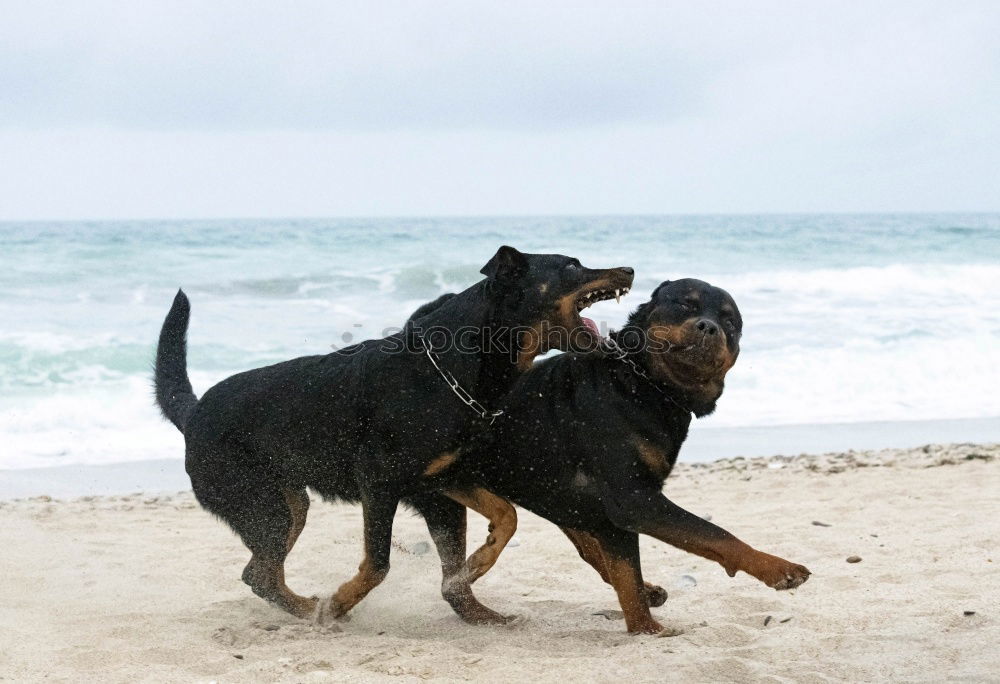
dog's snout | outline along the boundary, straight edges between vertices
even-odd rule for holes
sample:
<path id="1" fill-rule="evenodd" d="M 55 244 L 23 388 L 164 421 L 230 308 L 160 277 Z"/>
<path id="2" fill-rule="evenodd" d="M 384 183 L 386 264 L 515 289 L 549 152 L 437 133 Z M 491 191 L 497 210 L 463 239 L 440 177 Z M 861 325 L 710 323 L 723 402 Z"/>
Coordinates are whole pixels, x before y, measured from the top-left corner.
<path id="1" fill-rule="evenodd" d="M 696 324 L 697 331 L 698 330 L 706 335 L 716 335 L 719 331 L 718 325 L 712 321 L 702 318 Z"/>
<path id="2" fill-rule="evenodd" d="M 618 270 L 626 274 L 626 275 L 633 276 L 634 274 L 634 269 L 631 267 L 620 267 Z"/>

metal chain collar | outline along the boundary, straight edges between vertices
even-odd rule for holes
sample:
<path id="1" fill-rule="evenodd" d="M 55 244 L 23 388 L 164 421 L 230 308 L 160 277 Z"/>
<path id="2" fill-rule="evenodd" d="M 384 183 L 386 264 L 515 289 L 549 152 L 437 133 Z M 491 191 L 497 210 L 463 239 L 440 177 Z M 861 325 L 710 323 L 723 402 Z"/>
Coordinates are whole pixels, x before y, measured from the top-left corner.
<path id="1" fill-rule="evenodd" d="M 627 353 L 610 337 L 607 337 L 603 341 L 608 352 L 611 357 L 628 365 L 632 372 L 642 378 L 658 392 L 679 408 L 689 414 L 693 412 L 662 389 L 658 383 L 654 380 L 634 361 L 627 357 Z"/>
<path id="2" fill-rule="evenodd" d="M 487 421 L 492 426 L 496 418 L 504 414 L 504 410 L 489 411 L 470 394 L 460 384 L 452 373 L 442 368 L 439 362 L 441 357 L 427 345 L 420 334 L 414 329 L 414 337 L 423 349 L 431 363 L 459 399 L 477 413 L 480 419 Z"/>

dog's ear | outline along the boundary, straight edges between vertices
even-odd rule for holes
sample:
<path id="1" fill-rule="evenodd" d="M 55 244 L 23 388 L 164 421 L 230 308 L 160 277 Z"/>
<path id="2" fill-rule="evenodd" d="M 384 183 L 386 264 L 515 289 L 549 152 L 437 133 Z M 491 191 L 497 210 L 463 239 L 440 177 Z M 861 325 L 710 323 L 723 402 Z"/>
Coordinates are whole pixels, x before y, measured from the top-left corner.
<path id="1" fill-rule="evenodd" d="M 629 316 L 627 322 L 627 326 L 633 326 L 641 328 L 645 328 L 648 319 L 655 306 L 653 298 L 637 307 Z"/>
<path id="2" fill-rule="evenodd" d="M 644 327 L 649 316 L 655 307 L 658 294 L 661 289 L 670 283 L 670 281 L 664 281 L 656 287 L 650 296 L 649 300 L 638 307 L 631 313 L 628 319 L 628 324 L 637 326 Z"/>
<path id="3" fill-rule="evenodd" d="M 651 300 L 655 300 L 657 295 L 660 290 L 672 281 L 666 280 L 659 284 L 654 290 L 651 295 Z"/>
<path id="4" fill-rule="evenodd" d="M 503 283 L 513 282 L 526 272 L 528 268 L 527 257 L 516 249 L 506 245 L 500 247 L 496 253 L 480 271 L 490 279 Z"/>

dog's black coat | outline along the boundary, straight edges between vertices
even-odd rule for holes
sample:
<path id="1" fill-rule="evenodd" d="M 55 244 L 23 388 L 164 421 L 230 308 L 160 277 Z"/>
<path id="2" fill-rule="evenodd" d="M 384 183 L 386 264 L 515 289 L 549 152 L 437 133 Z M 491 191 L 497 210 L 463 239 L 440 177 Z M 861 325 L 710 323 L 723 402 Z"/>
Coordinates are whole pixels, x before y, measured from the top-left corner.
<path id="1" fill-rule="evenodd" d="M 425 517 L 448 573 L 465 555 L 465 508 L 437 493 L 422 473 L 440 453 L 456 449 L 476 430 L 479 418 L 460 402 L 423 353 L 415 328 L 434 329 L 442 363 L 477 400 L 488 406 L 498 401 L 514 381 L 524 363 L 522 332 L 510 332 L 509 347 L 462 353 L 447 346 L 463 330 L 517 330 L 545 322 L 559 326 L 578 325 L 577 307 L 566 317 L 572 298 L 599 288 L 628 288 L 633 269 L 590 270 L 567 256 L 523 254 L 506 246 L 482 269 L 487 278 L 457 295 L 446 295 L 427 307 L 398 334 L 325 355 L 304 357 L 234 375 L 209 389 L 198 401 L 186 374 L 185 338 L 189 315 L 188 299 L 179 292 L 161 330 L 155 373 L 156 398 L 165 416 L 185 434 L 186 468 L 200 504 L 229 524 L 253 553 L 243 578 L 258 594 L 297 615 L 308 615 L 317 603 L 291 593 L 284 584 L 283 561 L 305 523 L 308 486 L 326 498 L 363 503 L 366 553 L 359 576 L 338 591 L 334 614 L 344 613 L 383 578 L 388 569 L 392 519 L 401 498 Z M 446 597 L 459 613 L 472 596 Z"/>
<path id="2" fill-rule="evenodd" d="M 684 549 L 720 562 L 730 574 L 743 569 L 776 588 L 795 587 L 808 577 L 807 569 L 753 550 L 722 529 L 672 503 L 661 490 L 687 435 L 692 413 L 700 417 L 712 412 L 723 388 L 723 377 L 738 355 L 742 321 L 735 303 L 726 292 L 701 281 L 690 279 L 663 283 L 613 337 L 650 380 L 639 376 L 623 361 L 603 354 L 564 354 L 538 363 L 515 383 L 502 404 L 505 414 L 490 431 L 464 448 L 457 464 L 440 477 L 443 488 L 482 487 L 503 496 L 564 528 L 581 552 L 619 592 L 630 631 L 659 631 L 646 606 L 634 606 L 636 587 L 642 588 L 637 534 L 647 534 Z M 595 539 L 601 552 L 588 554 L 579 542 Z M 632 597 L 620 587 L 616 582 L 631 585 Z"/>

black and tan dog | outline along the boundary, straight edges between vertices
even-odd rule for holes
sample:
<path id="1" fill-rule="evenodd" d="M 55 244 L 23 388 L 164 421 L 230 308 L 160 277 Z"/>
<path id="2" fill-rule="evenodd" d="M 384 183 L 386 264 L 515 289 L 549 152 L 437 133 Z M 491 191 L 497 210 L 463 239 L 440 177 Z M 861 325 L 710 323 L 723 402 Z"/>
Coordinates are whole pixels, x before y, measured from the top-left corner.
<path id="1" fill-rule="evenodd" d="M 502 404 L 506 413 L 494 427 L 462 452 L 457 462 L 437 477 L 443 492 L 484 487 L 560 525 L 582 555 L 617 592 L 629 632 L 655 633 L 662 629 L 649 612 L 648 604 L 660 605 L 666 597 L 660 588 L 643 584 L 639 558 L 638 534 L 645 534 L 719 563 L 730 576 L 742 570 L 775 589 L 791 589 L 806 581 L 810 573 L 804 566 L 758 551 L 724 530 L 674 504 L 662 494 L 662 487 L 676 460 L 692 419 L 712 413 L 723 390 L 725 376 L 738 357 L 742 320 L 734 300 L 724 291 L 696 279 L 663 283 L 630 317 L 627 326 L 612 335 L 611 354 L 565 354 L 539 363 L 519 379 Z M 487 560 L 494 562 L 499 551 L 497 542 Z M 480 564 L 474 572 L 479 577 L 490 568 Z"/>
<path id="2" fill-rule="evenodd" d="M 465 504 L 489 517 L 504 544 L 513 530 L 513 506 L 489 493 L 469 486 L 449 499 L 432 490 L 433 475 L 456 459 L 457 450 L 482 423 L 480 405 L 459 400 L 459 387 L 487 407 L 498 401 L 534 357 L 550 347 L 592 349 L 601 342 L 595 328 L 579 316 L 585 306 L 628 290 L 634 276 L 631 268 L 591 270 L 569 256 L 525 254 L 503 246 L 482 270 L 486 278 L 461 293 L 438 300 L 432 310 L 397 334 L 330 354 L 300 358 L 234 375 L 196 399 L 187 375 L 185 339 L 189 316 L 189 300 L 179 291 L 161 331 L 155 369 L 156 399 L 164 414 L 186 437 L 186 468 L 200 505 L 229 524 L 253 554 L 241 576 L 255 593 L 297 616 L 341 616 L 359 602 L 388 573 L 392 520 L 401 499 L 424 517 L 443 562 L 443 595 L 462 618 L 471 622 L 502 622 L 505 618 L 477 602 L 466 579 L 475 576 L 465 568 Z M 364 510 L 364 557 L 358 573 L 325 602 L 295 594 L 285 583 L 284 561 L 305 524 L 309 501 L 307 486 L 325 498 L 361 503 Z"/>

